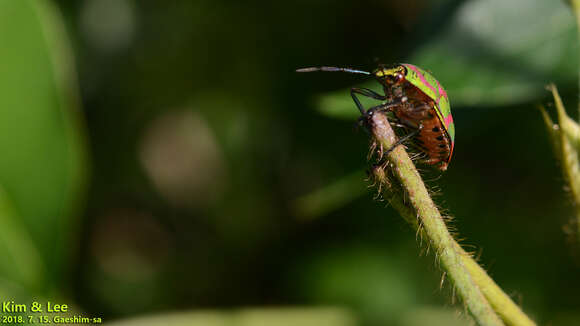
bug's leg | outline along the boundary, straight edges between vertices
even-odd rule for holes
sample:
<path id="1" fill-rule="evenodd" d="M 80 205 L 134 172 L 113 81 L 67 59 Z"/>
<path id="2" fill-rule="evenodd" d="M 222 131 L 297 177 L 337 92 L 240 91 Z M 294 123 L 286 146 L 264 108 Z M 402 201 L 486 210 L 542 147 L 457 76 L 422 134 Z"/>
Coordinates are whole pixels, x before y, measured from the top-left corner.
<path id="1" fill-rule="evenodd" d="M 389 103 L 383 103 L 370 108 L 366 111 L 367 113 L 377 111 L 392 111 L 392 108 L 399 106 L 407 102 L 407 98 L 405 97 L 401 97 L 388 102 Z"/>
<path id="2" fill-rule="evenodd" d="M 387 150 L 385 151 L 383 155 L 387 155 L 388 154 L 398 146 L 410 139 L 418 134 L 419 134 L 423 127 L 422 123 L 418 128 L 401 138 Z"/>
<path id="3" fill-rule="evenodd" d="M 375 99 L 380 100 L 385 100 L 388 98 L 387 97 L 379 94 L 369 89 L 365 88 L 351 88 L 351 93 L 350 91 L 351 96 L 357 107 L 363 116 L 366 115 L 367 112 L 357 97 L 356 94 L 358 94 Z"/>
<path id="4" fill-rule="evenodd" d="M 365 125 L 369 122 L 370 118 L 374 112 L 379 111 L 392 111 L 392 107 L 393 108 L 400 105 L 406 101 L 406 97 L 400 98 L 387 103 L 383 103 L 379 105 L 374 106 L 365 111 L 362 115 L 358 120 L 358 125 L 361 127 Z M 389 122 L 392 126 L 394 123 L 396 127 L 407 127 L 401 124 L 393 122 L 389 120 Z"/>
<path id="5" fill-rule="evenodd" d="M 357 93 L 364 96 L 379 100 L 385 100 L 388 98 L 387 97 L 376 92 L 370 89 L 366 88 L 351 88 L 351 94 L 356 93 Z"/>
<path id="6" fill-rule="evenodd" d="M 408 128 L 408 126 L 406 125 L 401 124 L 397 122 L 389 121 L 390 125 L 395 127 L 402 128 Z"/>

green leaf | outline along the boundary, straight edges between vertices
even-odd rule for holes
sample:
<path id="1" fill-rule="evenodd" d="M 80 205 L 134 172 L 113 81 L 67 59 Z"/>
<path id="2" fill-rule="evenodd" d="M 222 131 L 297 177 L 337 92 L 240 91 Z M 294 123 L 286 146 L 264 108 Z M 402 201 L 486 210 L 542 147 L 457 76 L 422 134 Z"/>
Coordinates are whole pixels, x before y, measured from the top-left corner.
<path id="1" fill-rule="evenodd" d="M 364 194 L 368 191 L 368 187 L 365 181 L 366 177 L 362 171 L 357 171 L 349 175 L 343 176 L 334 182 L 302 196 L 295 200 L 294 204 L 294 208 L 298 216 L 305 219 L 313 219 L 324 215 L 334 210 L 339 208 L 356 199 Z"/>
<path id="2" fill-rule="evenodd" d="M 146 326 L 151 325 L 186 326 L 293 326 L 297 325 L 306 326 L 352 326 L 356 325 L 355 319 L 350 312 L 344 309 L 331 307 L 303 308 L 296 307 L 292 308 L 276 308 L 246 309 L 238 311 L 197 311 L 163 314 L 123 320 L 107 324 L 111 326 L 131 326 L 135 325 Z"/>
<path id="3" fill-rule="evenodd" d="M 316 251 L 311 258 L 311 262 L 300 267 L 297 276 L 300 281 L 296 287 L 303 295 L 316 302 L 341 302 L 357 308 L 362 317 L 378 321 L 386 325 L 399 318 L 402 313 L 414 308 L 417 300 L 417 283 L 411 280 L 409 273 L 409 266 L 404 265 L 406 257 L 398 256 L 395 249 L 390 253 L 378 248 L 367 246 L 349 246 L 338 249 L 333 248 L 322 251 Z"/>
<path id="4" fill-rule="evenodd" d="M 465 315 L 461 315 L 455 310 L 447 308 L 433 307 L 426 306 L 424 307 L 419 307 L 404 314 L 399 322 L 401 326 L 412 326 L 433 325 L 462 326 L 473 325 L 473 322 Z"/>
<path id="5" fill-rule="evenodd" d="M 543 87 L 549 81 L 556 81 L 560 83 L 572 83 L 576 81 L 578 49 L 574 19 L 568 7 L 562 1 L 522 0 L 509 1 L 495 0 L 470 0 L 461 5 L 445 28 L 438 35 L 434 35 L 427 43 L 421 46 L 409 57 L 400 61 L 414 64 L 430 71 L 446 89 L 453 109 L 464 106 L 491 106 L 508 105 L 532 101 L 544 97 Z M 359 114 L 350 98 L 348 90 L 324 95 L 318 102 L 320 111 L 329 116 L 352 119 Z M 381 88 L 376 81 L 369 81 L 361 86 L 377 89 Z M 434 23 L 442 24 L 435 19 Z"/>
<path id="6" fill-rule="evenodd" d="M 534 100 L 544 96 L 543 89 L 547 81 L 554 79 L 564 82 L 575 82 L 577 61 L 569 59 L 578 57 L 575 21 L 568 7 L 562 1 L 522 0 L 509 1 L 493 0 L 471 0 L 459 8 L 452 21 L 442 34 L 421 48 L 410 58 L 411 62 L 430 70 L 446 88 L 453 105 L 458 106 L 470 105 L 475 106 L 507 105 Z"/>
<path id="7" fill-rule="evenodd" d="M 3 279 L 12 283 L 16 286 L 26 289 L 31 292 L 40 289 L 44 275 L 45 269 L 43 265 L 38 251 L 34 244 L 30 235 L 21 222 L 20 216 L 17 215 L 12 204 L 4 190 L 0 188 L 0 255 L 2 258 L 0 265 L 0 277 Z"/>
<path id="8" fill-rule="evenodd" d="M 85 162 L 84 143 L 79 120 L 77 91 L 72 68 L 73 62 L 57 11 L 49 2 L 42 0 L 0 0 L 0 42 L 3 46 L 0 52 L 0 149 L 2 156 L 0 163 L 0 182 L 13 203 L 14 213 L 6 215 L 0 222 L 0 229 L 7 228 L 0 235 L 12 245 L 21 247 L 21 255 L 29 255 L 29 266 L 35 265 L 33 252 L 37 250 L 48 274 L 45 285 L 54 286 L 60 277 L 64 265 L 71 252 L 71 235 L 75 234 L 74 211 L 78 204 L 85 180 Z M 1 260 L 0 271 L 7 269 L 8 260 Z M 18 245 L 12 241 L 20 234 L 24 234 Z"/>

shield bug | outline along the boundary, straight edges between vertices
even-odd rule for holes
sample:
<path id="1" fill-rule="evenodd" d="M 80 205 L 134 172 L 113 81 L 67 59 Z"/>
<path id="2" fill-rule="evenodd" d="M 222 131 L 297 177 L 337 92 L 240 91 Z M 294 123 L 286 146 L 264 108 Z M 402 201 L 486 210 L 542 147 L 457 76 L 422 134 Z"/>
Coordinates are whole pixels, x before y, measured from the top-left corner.
<path id="1" fill-rule="evenodd" d="M 398 145 L 408 140 L 412 140 L 414 145 L 427 157 L 423 160 L 426 164 L 437 165 L 440 170 L 445 171 L 450 161 L 454 147 L 454 141 L 455 129 L 447 94 L 441 85 L 431 74 L 420 68 L 410 64 L 398 64 L 390 67 L 380 66 L 372 72 L 368 72 L 349 68 L 329 67 L 318 67 L 298 69 L 297 72 L 332 71 L 371 75 L 383 86 L 384 96 L 368 88 L 351 88 L 351 95 L 357 107 L 364 116 L 375 110 L 391 111 L 396 121 L 392 122 L 397 126 L 410 131 L 386 152 L 390 151 Z M 360 95 L 383 101 L 383 103 L 367 110 L 362 105 L 356 95 Z"/>

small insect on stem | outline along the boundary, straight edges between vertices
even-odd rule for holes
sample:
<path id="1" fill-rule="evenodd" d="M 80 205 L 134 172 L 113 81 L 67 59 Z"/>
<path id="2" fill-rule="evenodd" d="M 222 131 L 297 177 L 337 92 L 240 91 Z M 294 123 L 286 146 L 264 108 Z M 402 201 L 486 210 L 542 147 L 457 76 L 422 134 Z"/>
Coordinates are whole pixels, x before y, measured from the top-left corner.
<path id="1" fill-rule="evenodd" d="M 372 75 L 383 88 L 383 95 L 370 89 L 354 87 L 350 90 L 351 96 L 363 119 L 367 119 L 375 112 L 393 112 L 392 122 L 409 132 L 403 137 L 391 148 L 386 150 L 385 155 L 404 142 L 412 142 L 426 157 L 422 162 L 432 165 L 436 165 L 442 171 L 446 170 L 453 152 L 455 129 L 447 94 L 439 82 L 428 72 L 416 66 L 402 63 L 389 66 L 380 65 L 375 71 L 370 72 L 349 68 L 327 66 L 300 68 L 295 72 L 314 72 L 318 71 L 331 72 L 342 72 L 367 75 Z M 366 110 L 359 99 L 359 95 L 379 101 L 382 103 Z"/>

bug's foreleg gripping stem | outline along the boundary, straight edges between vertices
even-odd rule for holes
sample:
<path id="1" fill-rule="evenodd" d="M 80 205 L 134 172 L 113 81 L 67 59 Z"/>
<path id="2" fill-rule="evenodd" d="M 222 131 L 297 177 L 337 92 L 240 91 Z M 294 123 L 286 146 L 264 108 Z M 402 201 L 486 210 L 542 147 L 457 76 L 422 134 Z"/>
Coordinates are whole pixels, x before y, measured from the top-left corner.
<path id="1" fill-rule="evenodd" d="M 387 98 L 386 96 L 379 94 L 372 90 L 365 88 L 352 88 L 350 92 L 351 96 L 357 107 L 364 117 L 367 113 L 360 101 L 355 94 L 359 94 L 368 97 L 378 100 L 386 100 Z"/>

